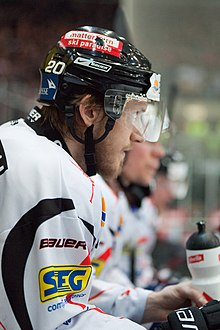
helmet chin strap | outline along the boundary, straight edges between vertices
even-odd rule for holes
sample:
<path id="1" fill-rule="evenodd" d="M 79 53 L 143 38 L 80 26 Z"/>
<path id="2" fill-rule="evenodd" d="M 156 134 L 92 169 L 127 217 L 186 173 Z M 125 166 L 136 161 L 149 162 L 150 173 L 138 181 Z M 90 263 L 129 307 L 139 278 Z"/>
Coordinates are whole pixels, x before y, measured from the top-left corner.
<path id="1" fill-rule="evenodd" d="M 95 144 L 96 144 L 104 140 L 111 130 L 112 130 L 115 123 L 115 120 L 109 117 L 108 118 L 105 127 L 105 132 L 96 140 L 94 140 L 93 135 L 93 129 L 94 125 L 89 126 L 86 130 L 84 134 L 85 138 L 84 140 L 79 137 L 76 133 L 74 128 L 73 111 L 72 106 L 70 111 L 70 106 L 66 106 L 65 108 L 65 112 L 67 123 L 67 124 L 74 139 L 80 143 L 85 145 L 85 151 L 84 156 L 87 169 L 86 173 L 88 176 L 92 176 L 96 174 L 97 172 L 96 164 L 95 149 Z"/>

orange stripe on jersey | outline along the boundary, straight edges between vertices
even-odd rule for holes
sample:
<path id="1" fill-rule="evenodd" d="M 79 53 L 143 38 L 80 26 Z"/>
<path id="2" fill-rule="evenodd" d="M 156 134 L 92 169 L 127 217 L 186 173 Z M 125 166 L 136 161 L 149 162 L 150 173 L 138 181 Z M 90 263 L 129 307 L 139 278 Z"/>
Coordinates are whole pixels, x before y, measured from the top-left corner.
<path id="1" fill-rule="evenodd" d="M 102 197 L 102 210 L 101 223 L 101 227 L 104 227 L 106 218 L 106 203 L 104 197 Z"/>
<path id="2" fill-rule="evenodd" d="M 119 220 L 119 224 L 117 230 L 115 234 L 115 236 L 119 236 L 120 235 L 123 223 L 123 219 L 122 215 L 120 215 Z"/>

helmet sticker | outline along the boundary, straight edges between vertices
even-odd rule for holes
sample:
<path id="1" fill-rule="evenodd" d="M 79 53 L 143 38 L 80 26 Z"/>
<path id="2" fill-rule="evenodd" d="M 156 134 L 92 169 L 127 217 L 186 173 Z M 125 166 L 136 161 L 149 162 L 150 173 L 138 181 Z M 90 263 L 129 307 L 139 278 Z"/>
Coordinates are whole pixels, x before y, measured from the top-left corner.
<path id="1" fill-rule="evenodd" d="M 90 32 L 73 30 L 68 32 L 63 36 L 62 35 L 61 40 L 60 42 L 61 46 L 68 47 L 81 48 L 88 49 L 93 51 L 97 51 L 111 55 L 116 57 L 120 57 L 123 45 L 122 41 L 120 41 L 115 38 L 109 37 L 101 34 Z"/>
<path id="2" fill-rule="evenodd" d="M 41 87 L 39 92 L 40 96 L 41 99 L 46 101 L 49 100 L 54 100 L 57 91 L 58 81 L 58 76 L 54 74 L 52 74 L 42 73 L 42 80 Z"/>
<path id="3" fill-rule="evenodd" d="M 100 62 L 94 61 L 91 59 L 89 59 L 81 57 L 77 57 L 74 61 L 74 63 L 80 65 L 93 68 L 94 69 L 102 71 L 107 72 L 113 67 L 111 66 Z"/>
<path id="4" fill-rule="evenodd" d="M 151 86 L 147 92 L 147 97 L 151 100 L 160 102 L 160 83 L 161 75 L 159 74 L 153 73 L 151 77 L 150 78 Z"/>

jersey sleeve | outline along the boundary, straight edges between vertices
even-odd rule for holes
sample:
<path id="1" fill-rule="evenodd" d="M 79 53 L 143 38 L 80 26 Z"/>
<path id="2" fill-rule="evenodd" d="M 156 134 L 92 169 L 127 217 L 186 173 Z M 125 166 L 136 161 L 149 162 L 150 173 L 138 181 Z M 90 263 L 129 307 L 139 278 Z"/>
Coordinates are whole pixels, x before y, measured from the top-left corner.
<path id="1" fill-rule="evenodd" d="M 101 310 L 96 307 L 88 310 L 87 313 L 82 313 L 73 318 L 67 320 L 60 326 L 55 329 L 58 330 L 64 330 L 68 329 L 79 330 L 85 329 L 90 330 L 98 329 L 103 330 L 110 330 L 114 329 L 127 330 L 142 330 L 146 329 L 146 328 L 130 320 L 124 318 L 116 317 L 106 314 Z"/>
<path id="2" fill-rule="evenodd" d="M 125 317 L 138 323 L 142 323 L 143 315 L 148 296 L 151 291 L 133 287 L 127 287 L 114 283 L 103 281 L 98 279 L 94 279 L 91 294 L 89 301 L 91 303 L 93 303 L 107 313 L 120 317 Z"/>

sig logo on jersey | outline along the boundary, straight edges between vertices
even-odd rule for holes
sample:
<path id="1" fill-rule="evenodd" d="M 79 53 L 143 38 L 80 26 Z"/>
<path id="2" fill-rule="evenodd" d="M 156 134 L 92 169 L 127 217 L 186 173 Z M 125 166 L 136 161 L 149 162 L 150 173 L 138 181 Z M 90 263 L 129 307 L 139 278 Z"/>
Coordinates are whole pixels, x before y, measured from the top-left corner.
<path id="1" fill-rule="evenodd" d="M 80 292 L 84 290 L 87 286 L 92 272 L 92 266 L 67 265 L 54 265 L 48 267 L 42 268 L 39 273 L 39 278 L 40 298 L 42 303 L 71 293 L 75 294 Z"/>

